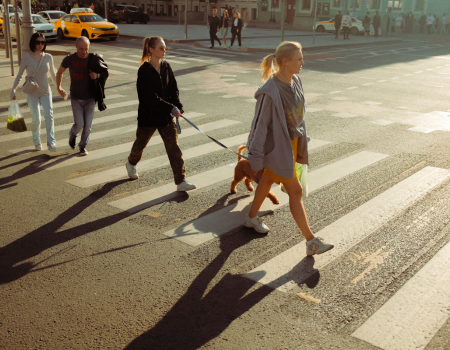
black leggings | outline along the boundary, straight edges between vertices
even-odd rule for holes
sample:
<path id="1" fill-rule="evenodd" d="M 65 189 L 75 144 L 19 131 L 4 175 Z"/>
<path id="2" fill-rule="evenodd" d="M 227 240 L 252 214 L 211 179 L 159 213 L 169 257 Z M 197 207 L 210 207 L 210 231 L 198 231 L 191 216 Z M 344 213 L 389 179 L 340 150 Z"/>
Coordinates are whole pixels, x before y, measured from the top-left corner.
<path id="1" fill-rule="evenodd" d="M 237 35 L 238 39 L 239 46 L 241 46 L 241 32 L 239 31 L 238 33 L 234 32 L 232 33 L 231 46 L 233 46 L 234 41 Z"/>
<path id="2" fill-rule="evenodd" d="M 348 38 L 350 33 L 350 28 L 348 27 L 343 27 L 343 34 L 344 38 Z"/>
<path id="3" fill-rule="evenodd" d="M 210 35 L 211 45 L 214 46 L 214 40 L 218 40 L 217 41 L 221 46 L 221 43 L 218 37 L 217 36 L 217 31 L 211 31 L 210 29 Z"/>

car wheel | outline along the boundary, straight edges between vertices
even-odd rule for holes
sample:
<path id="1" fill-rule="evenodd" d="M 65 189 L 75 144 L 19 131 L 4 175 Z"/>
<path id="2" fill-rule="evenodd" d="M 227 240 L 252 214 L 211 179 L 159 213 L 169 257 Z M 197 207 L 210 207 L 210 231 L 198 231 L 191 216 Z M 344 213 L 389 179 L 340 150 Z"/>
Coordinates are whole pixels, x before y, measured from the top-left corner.
<path id="1" fill-rule="evenodd" d="M 352 36 L 353 35 L 358 35 L 359 33 L 359 31 L 357 27 L 352 27 L 350 32 Z"/>
<path id="2" fill-rule="evenodd" d="M 64 39 L 64 37 L 65 37 L 63 32 L 61 28 L 58 28 L 57 33 L 58 38 L 60 39 Z"/>
<path id="3" fill-rule="evenodd" d="M 87 31 L 85 30 L 83 30 L 81 34 L 81 36 L 83 36 L 89 39 L 89 35 Z"/>
<path id="4" fill-rule="evenodd" d="M 110 37 L 110 39 L 109 37 L 110 41 L 116 41 L 117 37 Z"/>
<path id="5" fill-rule="evenodd" d="M 321 32 L 321 33 L 325 32 L 325 29 L 323 25 L 319 25 L 321 26 L 318 26 L 316 30 L 318 31 L 316 32 Z"/>

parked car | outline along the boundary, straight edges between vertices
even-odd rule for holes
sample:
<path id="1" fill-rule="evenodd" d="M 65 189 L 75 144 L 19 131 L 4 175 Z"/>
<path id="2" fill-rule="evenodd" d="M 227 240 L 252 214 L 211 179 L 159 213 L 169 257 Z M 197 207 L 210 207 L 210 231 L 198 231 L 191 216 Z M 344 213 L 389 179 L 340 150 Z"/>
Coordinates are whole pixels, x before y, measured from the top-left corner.
<path id="1" fill-rule="evenodd" d="M 139 9 L 137 6 L 129 5 L 117 5 L 112 7 L 109 11 L 108 19 L 113 23 L 116 23 L 121 21 L 125 21 L 125 22 L 130 24 L 136 22 L 140 22 L 140 17 L 141 13 L 139 13 Z M 148 22 L 149 18 L 147 14 L 143 13 L 141 14 L 144 15 L 144 22 Z"/>
<path id="2" fill-rule="evenodd" d="M 62 11 L 42 11 L 37 13 L 45 19 L 50 23 L 54 23 L 59 19 L 65 15 L 66 15 L 66 13 Z"/>
<path id="3" fill-rule="evenodd" d="M 334 17 L 330 19 L 331 20 L 317 22 L 315 26 L 313 26 L 313 30 L 315 30 L 318 32 L 333 32 L 335 31 L 334 22 Z M 351 35 L 357 35 L 360 33 L 364 33 L 364 27 L 361 20 L 355 17 L 352 17 L 352 25 L 350 31 Z"/>
<path id="4" fill-rule="evenodd" d="M 3 11 L 4 9 L 2 4 L 0 4 L 0 31 L 3 35 Z M 8 8 L 9 14 L 13 14 L 14 12 L 14 6 L 12 5 L 8 5 Z M 18 7 L 18 11 L 16 11 L 20 14 L 18 15 L 22 15 L 22 11 L 20 7 Z"/>
<path id="5" fill-rule="evenodd" d="M 66 37 L 71 37 L 76 38 L 80 36 L 84 36 L 90 39 L 108 38 L 112 41 L 116 40 L 119 35 L 119 30 L 114 24 L 106 21 L 100 16 L 92 12 L 78 12 L 66 15 L 55 22 L 55 29 L 57 32 L 58 38 L 62 39 Z"/>
<path id="6" fill-rule="evenodd" d="M 41 16 L 36 14 L 32 14 L 31 17 L 33 24 L 35 28 L 35 32 L 38 32 L 43 34 L 47 41 L 56 41 L 57 37 L 57 34 L 55 30 L 54 25 L 49 23 Z M 10 16 L 10 20 L 11 36 L 12 39 L 16 39 L 16 29 L 15 16 Z M 22 15 L 19 18 L 21 25 L 22 21 Z"/>

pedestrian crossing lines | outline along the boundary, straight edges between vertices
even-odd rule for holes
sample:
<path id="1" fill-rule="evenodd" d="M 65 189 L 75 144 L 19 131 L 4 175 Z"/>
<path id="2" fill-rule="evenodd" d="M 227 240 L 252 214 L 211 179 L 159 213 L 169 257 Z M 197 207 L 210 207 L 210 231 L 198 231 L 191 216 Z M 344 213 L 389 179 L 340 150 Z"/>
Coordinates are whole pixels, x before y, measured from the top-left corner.
<path id="1" fill-rule="evenodd" d="M 331 251 L 313 258 L 306 258 L 304 241 L 265 261 L 260 261 L 239 275 L 283 293 L 292 293 L 295 287 L 319 270 L 323 276 L 330 264 L 341 259 L 350 251 L 381 227 L 388 226 L 393 219 L 422 199 L 424 195 L 450 180 L 450 170 L 427 166 L 361 204 L 345 215 L 318 231 L 317 235 L 335 244 L 335 248 Z M 450 247 L 445 246 L 406 284 L 402 287 L 377 311 L 362 321 L 351 336 L 384 349 L 410 350 L 413 344 L 425 348 L 431 338 L 449 317 L 450 301 L 447 294 L 441 292 L 448 290 Z M 188 221 L 177 227 L 169 226 L 161 230 L 163 237 L 169 237 L 185 244 L 194 250 L 202 245 L 206 245 L 242 226 L 244 216 L 248 211 L 254 194 L 248 193 L 244 197 L 240 197 L 223 208 L 202 216 L 201 211 Z M 128 134 L 131 141 L 91 151 L 87 157 L 73 157 L 59 162 L 51 160 L 42 166 L 46 171 L 61 172 L 70 167 L 75 167 L 101 159 L 108 164 L 113 156 L 122 155 L 123 165 L 105 170 L 99 169 L 90 170 L 89 175 L 83 175 L 66 181 L 68 187 L 88 188 L 127 177 L 125 166 L 126 154 L 130 151 L 136 128 L 135 123 L 91 133 L 91 141 Z M 367 151 L 359 151 L 351 155 L 331 160 L 324 165 L 310 172 L 309 177 L 310 196 L 314 197 L 319 190 L 326 191 L 329 185 L 338 185 L 342 181 L 363 171 L 385 166 L 383 162 L 390 158 L 389 154 Z M 176 192 L 173 182 L 165 183 L 118 200 L 110 199 L 104 202 L 107 208 L 132 215 L 152 206 L 175 199 L 184 193 Z M 233 164 L 223 164 L 187 178 L 198 186 L 192 197 L 203 196 L 207 188 L 230 181 L 234 174 L 235 156 Z M 223 149 L 205 138 L 203 145 L 182 149 L 185 160 L 208 156 Z M 143 178 L 156 169 L 169 166 L 167 154 L 140 161 L 138 171 Z M 219 130 L 243 124 L 241 120 L 222 119 L 214 122 L 201 122 L 200 129 L 207 131 Z M 262 214 L 272 210 L 276 216 L 280 208 L 287 205 L 289 197 L 277 188 L 273 189 L 280 200 L 280 205 L 276 206 L 266 199 L 261 210 Z M 136 118 L 138 112 L 134 110 L 126 113 L 107 115 L 94 119 L 94 126 L 98 123 Z M 231 147 L 246 143 L 248 134 L 238 134 L 224 138 L 220 141 Z M 313 138 L 309 144 L 309 149 L 319 153 L 334 143 Z M 179 138 L 187 138 L 199 134 L 194 128 L 185 128 Z M 8 144 L 8 152 L 18 153 L 32 148 L 18 147 L 12 142 Z M 409 311 L 404 306 L 404 299 L 410 300 L 418 306 L 416 311 Z M 185 116 L 192 119 L 208 116 L 200 112 L 193 112 Z M 148 147 L 163 143 L 159 137 L 153 137 Z M 69 129 L 71 124 L 55 126 L 60 131 Z M 67 138 L 57 141 L 62 147 L 66 147 Z M 0 139 L 1 142 L 15 141 L 16 139 Z M 420 309 L 422 318 L 416 316 Z"/>

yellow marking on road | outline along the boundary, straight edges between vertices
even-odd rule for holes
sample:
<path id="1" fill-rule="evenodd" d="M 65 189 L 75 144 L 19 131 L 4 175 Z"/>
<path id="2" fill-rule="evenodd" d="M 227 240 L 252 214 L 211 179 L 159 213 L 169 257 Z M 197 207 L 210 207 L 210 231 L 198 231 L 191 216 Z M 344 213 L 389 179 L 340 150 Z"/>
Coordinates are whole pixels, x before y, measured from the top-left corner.
<path id="1" fill-rule="evenodd" d="M 388 250 L 383 252 L 385 245 L 372 254 L 369 252 L 362 252 L 358 254 L 354 254 L 353 258 L 351 259 L 355 265 L 360 264 L 369 264 L 364 271 L 354 278 L 351 282 L 354 285 L 363 279 L 366 275 L 370 274 L 372 270 L 376 269 L 379 266 L 384 263 L 385 259 L 392 254 L 393 250 Z"/>
<path id="2" fill-rule="evenodd" d="M 297 296 L 309 302 L 314 302 L 312 303 L 320 304 L 321 302 L 321 300 L 313 297 L 304 293 L 299 292 L 298 294 L 297 292 Z"/>

